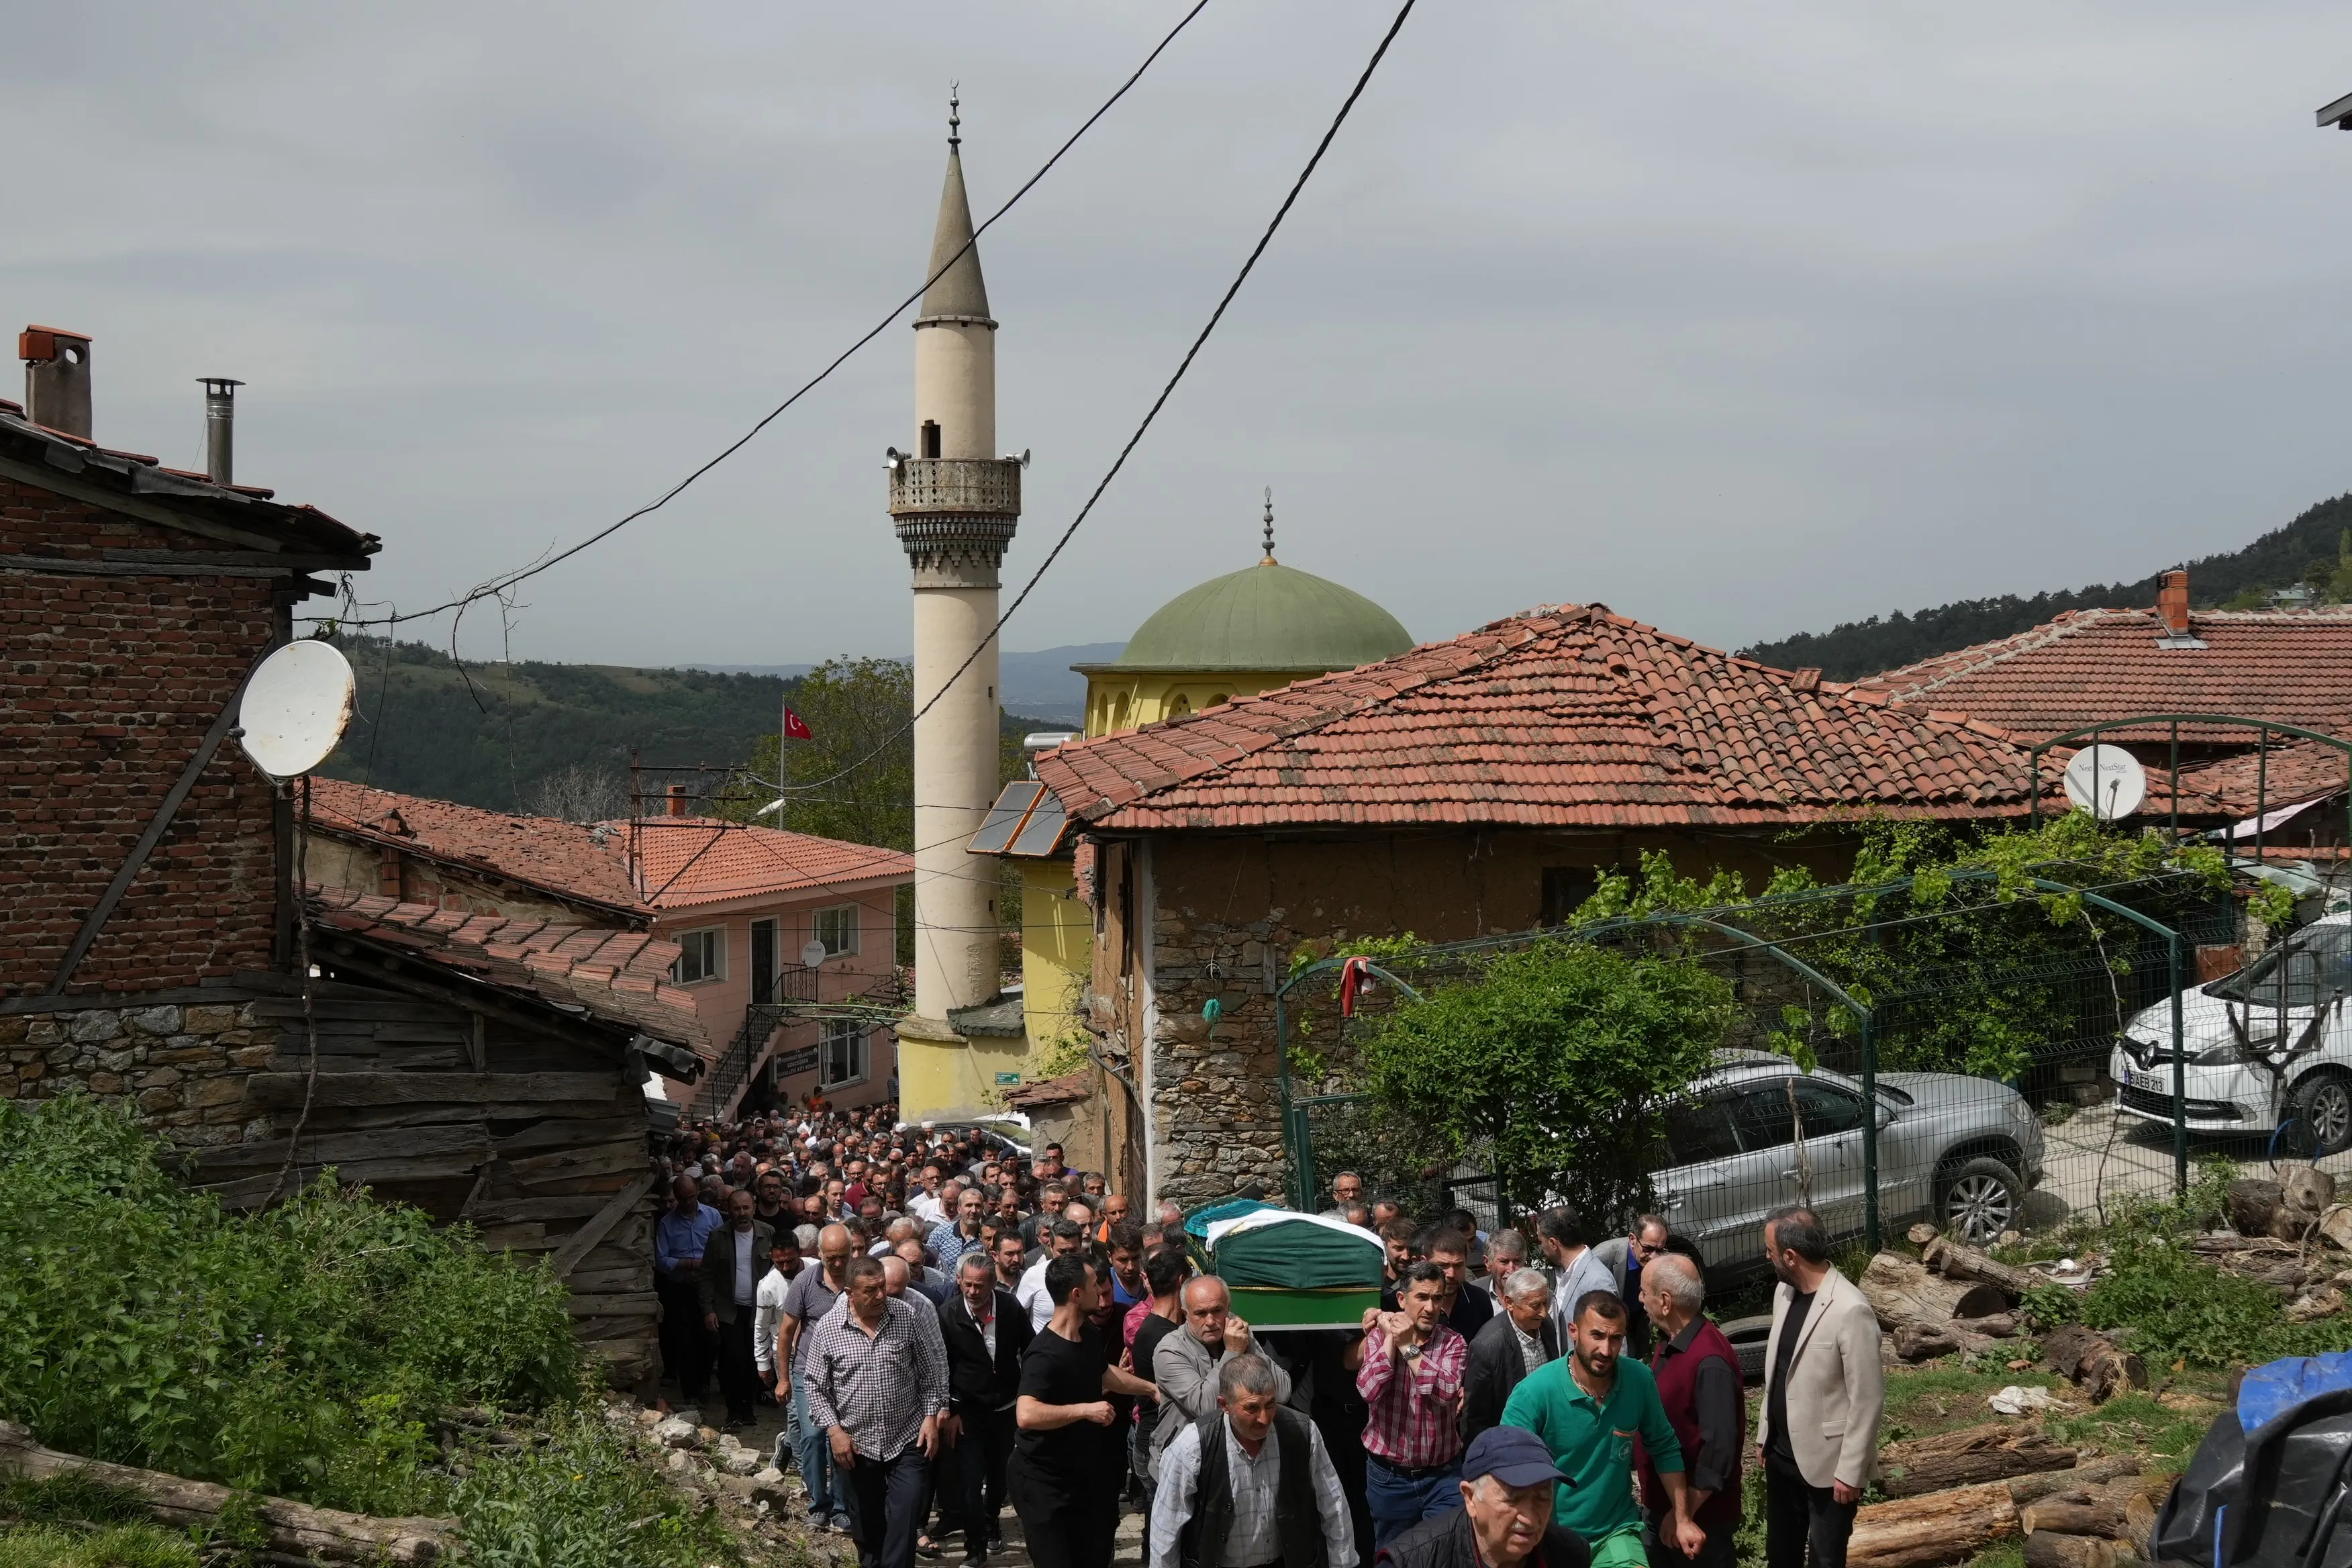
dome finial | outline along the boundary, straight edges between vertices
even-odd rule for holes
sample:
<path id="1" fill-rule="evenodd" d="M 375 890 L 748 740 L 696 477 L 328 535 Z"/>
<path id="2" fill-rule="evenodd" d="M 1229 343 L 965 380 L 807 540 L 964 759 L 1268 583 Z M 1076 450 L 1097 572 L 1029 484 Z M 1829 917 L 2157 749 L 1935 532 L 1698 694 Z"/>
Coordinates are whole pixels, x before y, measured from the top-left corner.
<path id="1" fill-rule="evenodd" d="M 951 81 L 950 88 L 950 144 L 951 151 L 960 148 L 960 81 Z"/>
<path id="2" fill-rule="evenodd" d="M 1275 553 L 1274 523 L 1271 489 L 1269 486 L 1265 491 L 1264 538 L 1264 557 L 1260 564 L 1265 565 L 1277 564 Z"/>

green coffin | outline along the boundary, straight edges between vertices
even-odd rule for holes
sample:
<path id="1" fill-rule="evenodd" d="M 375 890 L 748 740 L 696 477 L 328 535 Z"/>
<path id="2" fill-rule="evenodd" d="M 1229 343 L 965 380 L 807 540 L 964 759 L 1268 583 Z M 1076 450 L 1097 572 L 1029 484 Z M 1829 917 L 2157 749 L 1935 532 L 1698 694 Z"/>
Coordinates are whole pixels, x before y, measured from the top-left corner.
<path id="1" fill-rule="evenodd" d="M 1368 1308 L 1378 1306 L 1383 1281 L 1384 1247 L 1370 1232 L 1320 1218 L 1275 1212 L 1250 1215 L 1221 1231 L 1210 1251 L 1213 1268 L 1232 1290 L 1234 1310 L 1253 1325 L 1272 1328 L 1355 1328 Z"/>

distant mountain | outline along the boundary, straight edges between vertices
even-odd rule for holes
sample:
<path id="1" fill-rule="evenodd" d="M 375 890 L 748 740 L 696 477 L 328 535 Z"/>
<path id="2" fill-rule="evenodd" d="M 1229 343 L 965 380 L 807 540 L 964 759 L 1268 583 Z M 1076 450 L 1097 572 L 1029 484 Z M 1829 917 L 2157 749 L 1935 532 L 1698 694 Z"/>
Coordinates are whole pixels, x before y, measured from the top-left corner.
<path id="1" fill-rule="evenodd" d="M 1804 633 L 1742 648 L 1741 655 L 1780 668 L 1819 668 L 1830 679 L 1853 679 L 2023 631 L 2068 610 L 2101 607 L 2153 607 L 2160 571 L 2136 580 L 2074 589 L 1954 602 L 1906 615 L 1900 611 L 1840 625 L 1824 633 Z M 2193 605 L 2201 608 L 2260 604 L 2266 590 L 2336 575 L 2347 529 L 2352 527 L 2352 494 L 2319 502 L 2281 529 L 2266 533 L 2243 549 L 2187 562 Z"/>
<path id="2" fill-rule="evenodd" d="M 1073 664 L 1110 662 L 1123 650 L 1123 642 L 1068 646 L 1028 652 L 1006 651 L 1000 656 L 1000 701 L 1007 709 L 1039 719 L 1075 726 L 1083 722 L 1086 679 L 1070 671 Z M 686 669 L 721 674 L 793 679 L 807 674 L 815 665 L 755 665 L 710 663 L 684 666 Z"/>

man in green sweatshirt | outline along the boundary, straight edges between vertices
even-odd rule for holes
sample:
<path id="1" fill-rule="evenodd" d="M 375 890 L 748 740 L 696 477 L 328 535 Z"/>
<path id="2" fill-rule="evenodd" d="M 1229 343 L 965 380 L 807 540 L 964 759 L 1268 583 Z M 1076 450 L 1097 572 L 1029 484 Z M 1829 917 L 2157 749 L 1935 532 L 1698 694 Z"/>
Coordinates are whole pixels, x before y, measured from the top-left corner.
<path id="1" fill-rule="evenodd" d="M 1661 1534 L 1689 1557 L 1705 1546 L 1706 1533 L 1690 1517 L 1681 1450 L 1647 1367 L 1622 1357 L 1627 1326 L 1626 1308 L 1613 1291 L 1588 1290 L 1572 1306 L 1572 1352 L 1539 1367 L 1520 1382 L 1507 1403 L 1502 1422 L 1534 1432 L 1545 1444 L 1563 1474 L 1576 1478 L 1559 1488 L 1555 1519 L 1591 1546 L 1593 1568 L 1646 1568 L 1641 1501 L 1634 1493 L 1633 1441 L 1638 1436 L 1658 1470 L 1672 1512 Z"/>

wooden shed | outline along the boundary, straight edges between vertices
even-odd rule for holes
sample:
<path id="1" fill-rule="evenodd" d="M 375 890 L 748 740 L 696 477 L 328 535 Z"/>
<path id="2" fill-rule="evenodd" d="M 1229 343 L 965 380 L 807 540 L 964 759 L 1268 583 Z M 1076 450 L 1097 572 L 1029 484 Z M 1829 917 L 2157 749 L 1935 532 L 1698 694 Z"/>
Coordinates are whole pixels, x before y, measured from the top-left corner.
<path id="1" fill-rule="evenodd" d="M 234 1207 L 261 1206 L 327 1173 L 420 1208 L 445 1223 L 469 1223 L 490 1247 L 546 1255 L 572 1291 L 572 1310 L 583 1344 L 607 1358 L 614 1384 L 639 1384 L 658 1372 L 651 1228 L 659 1207 L 643 1086 L 650 1071 L 691 1082 L 708 1046 L 691 1008 L 667 981 L 677 948 L 646 934 L 452 911 L 316 886 L 305 904 L 315 977 L 307 1005 L 293 976 L 247 975 L 214 994 L 234 991 L 272 1050 L 242 1082 L 247 1139 L 191 1151 L 188 1179 Z"/>

